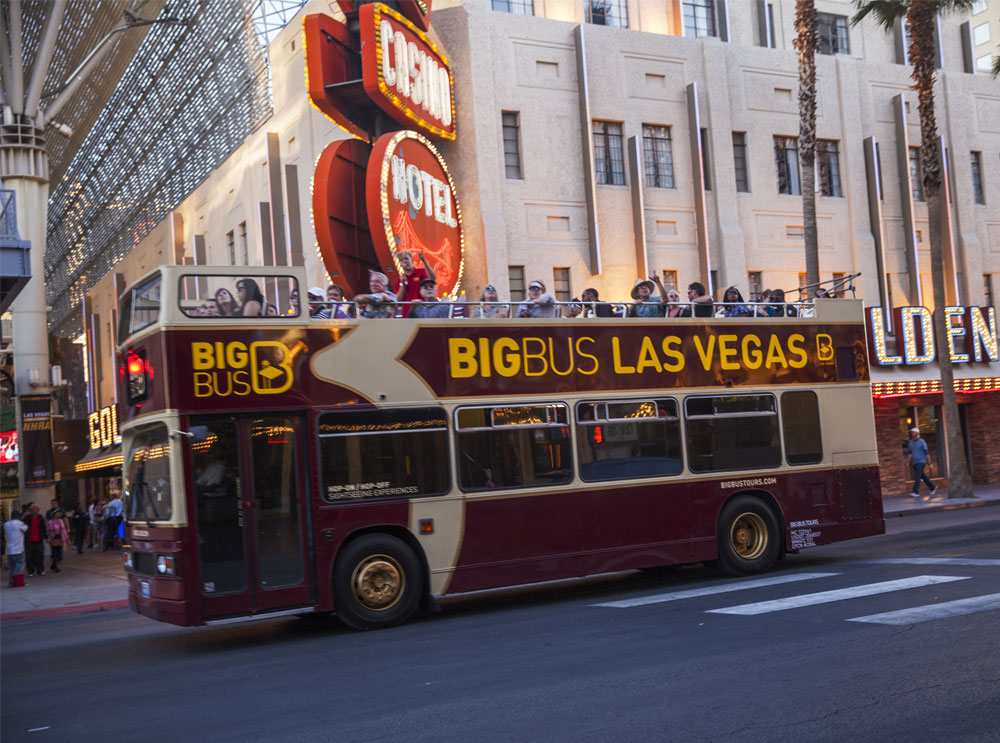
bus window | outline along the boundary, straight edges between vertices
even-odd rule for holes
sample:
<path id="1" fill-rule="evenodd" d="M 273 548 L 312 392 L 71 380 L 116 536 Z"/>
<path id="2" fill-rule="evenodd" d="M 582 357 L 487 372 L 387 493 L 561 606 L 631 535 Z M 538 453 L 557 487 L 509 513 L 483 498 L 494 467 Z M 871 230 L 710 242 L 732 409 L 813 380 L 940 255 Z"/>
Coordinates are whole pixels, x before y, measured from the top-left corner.
<path id="1" fill-rule="evenodd" d="M 680 474 L 683 468 L 680 429 L 676 400 L 671 399 L 615 402 L 582 402 L 577 405 L 577 435 L 580 476 L 585 481 L 594 481 L 654 477 Z"/>
<path id="2" fill-rule="evenodd" d="M 789 465 L 815 464 L 822 460 L 822 444 L 817 395 L 811 391 L 785 392 L 781 398 L 781 407 L 784 442 L 786 459 Z"/>
<path id="3" fill-rule="evenodd" d="M 465 492 L 497 488 L 510 488 L 567 483 L 572 480 L 572 469 L 567 407 L 561 404 L 461 408 L 456 412 L 459 478 L 461 487 Z"/>
<path id="4" fill-rule="evenodd" d="M 775 398 L 771 395 L 690 396 L 684 400 L 688 464 L 691 472 L 704 472 L 775 467 L 781 464 L 781 456 Z"/>
<path id="5" fill-rule="evenodd" d="M 119 325 L 119 343 L 123 342 L 133 334 L 157 322 L 159 313 L 160 301 L 161 277 L 157 275 L 123 295 L 121 300 L 120 315 L 122 319 Z"/>
<path id="6" fill-rule="evenodd" d="M 437 495 L 447 493 L 450 488 L 447 435 L 447 417 L 444 409 L 435 407 L 392 410 L 379 410 L 323 413 L 319 418 L 320 458 L 323 498 L 330 502 L 337 502 L 385 497 Z"/>
<path id="7" fill-rule="evenodd" d="M 179 284 L 178 299 L 181 311 L 188 317 L 216 318 L 221 317 L 265 317 L 278 318 L 297 317 L 301 314 L 298 281 L 292 276 L 240 276 L 200 274 L 182 275 Z"/>
<path id="8" fill-rule="evenodd" d="M 167 429 L 163 424 L 157 424 L 139 432 L 132 442 L 125 472 L 125 514 L 128 521 L 142 522 L 168 520 L 171 516 L 172 507 L 169 465 L 169 443 Z"/>

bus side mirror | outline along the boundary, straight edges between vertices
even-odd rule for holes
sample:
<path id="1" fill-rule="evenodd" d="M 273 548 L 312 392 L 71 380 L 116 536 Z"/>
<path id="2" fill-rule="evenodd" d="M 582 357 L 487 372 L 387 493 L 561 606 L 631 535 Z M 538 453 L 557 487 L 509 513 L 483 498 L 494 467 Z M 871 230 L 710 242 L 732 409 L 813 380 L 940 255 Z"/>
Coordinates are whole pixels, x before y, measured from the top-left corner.
<path id="1" fill-rule="evenodd" d="M 209 434 L 209 430 L 207 426 L 192 426 L 189 431 L 175 430 L 171 432 L 171 437 L 177 439 L 184 437 L 188 439 L 193 443 L 200 443 L 206 441 Z"/>

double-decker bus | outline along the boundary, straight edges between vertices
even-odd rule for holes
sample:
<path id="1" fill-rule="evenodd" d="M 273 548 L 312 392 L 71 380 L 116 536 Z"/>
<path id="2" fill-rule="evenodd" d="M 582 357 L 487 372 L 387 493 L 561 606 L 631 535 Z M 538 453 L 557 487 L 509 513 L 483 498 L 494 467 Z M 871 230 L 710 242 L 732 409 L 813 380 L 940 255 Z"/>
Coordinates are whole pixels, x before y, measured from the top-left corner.
<path id="1" fill-rule="evenodd" d="M 119 368 L 128 545 L 125 554 L 130 606 L 141 615 L 180 625 L 308 612 L 334 612 L 352 628 L 395 626 L 442 595 L 670 564 L 714 563 L 727 574 L 764 572 L 786 552 L 884 532 L 873 412 L 861 302 L 851 300 L 817 301 L 811 318 L 731 319 L 311 319 L 305 309 L 305 272 L 299 268 L 223 268 L 163 266 L 135 283 L 120 298 Z"/>

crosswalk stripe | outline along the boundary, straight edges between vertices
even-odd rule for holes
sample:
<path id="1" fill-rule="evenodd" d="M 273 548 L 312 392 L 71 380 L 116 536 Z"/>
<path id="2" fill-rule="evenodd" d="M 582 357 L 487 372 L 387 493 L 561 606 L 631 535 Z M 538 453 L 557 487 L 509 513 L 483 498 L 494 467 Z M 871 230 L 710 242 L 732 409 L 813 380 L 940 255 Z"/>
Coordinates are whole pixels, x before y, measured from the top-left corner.
<path id="1" fill-rule="evenodd" d="M 906 625 L 939 619 L 947 618 L 989 610 L 1000 609 L 1000 593 L 952 601 L 848 619 L 847 621 L 891 625 Z"/>
<path id="2" fill-rule="evenodd" d="M 595 604 L 591 605 L 596 607 L 627 608 L 731 592 L 755 588 L 789 583 L 839 575 L 839 573 L 796 573 L 738 582 L 718 584 L 700 588 L 657 594 L 631 599 Z"/>
<path id="3" fill-rule="evenodd" d="M 871 560 L 866 560 L 864 564 L 891 564 L 914 565 L 955 566 L 975 566 L 1000 567 L 1000 559 L 968 558 L 925 558 L 895 558 Z"/>
<path id="4" fill-rule="evenodd" d="M 867 596 L 936 584 L 968 579 L 968 577 L 954 576 L 934 576 L 926 575 L 903 579 L 869 584 L 822 592 L 807 594 L 785 598 L 711 610 L 705 613 L 739 615 L 755 615 Z"/>

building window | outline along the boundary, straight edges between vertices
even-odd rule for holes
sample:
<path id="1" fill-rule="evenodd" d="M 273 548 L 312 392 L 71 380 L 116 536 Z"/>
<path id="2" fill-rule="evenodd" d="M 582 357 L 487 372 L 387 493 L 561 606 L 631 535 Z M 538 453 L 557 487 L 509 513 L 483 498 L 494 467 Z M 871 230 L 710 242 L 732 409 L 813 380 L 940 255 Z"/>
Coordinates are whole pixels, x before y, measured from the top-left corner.
<path id="1" fill-rule="evenodd" d="M 743 132 L 733 132 L 732 135 L 734 155 L 734 162 L 736 186 L 738 192 L 750 192 L 746 145 L 746 134 Z"/>
<path id="2" fill-rule="evenodd" d="M 816 158 L 818 189 L 822 196 L 842 197 L 839 168 L 839 146 L 836 140 L 816 140 Z"/>
<path id="3" fill-rule="evenodd" d="M 986 204 L 982 176 L 982 162 L 981 153 L 976 151 L 971 151 L 971 165 L 972 181 L 975 203 L 982 205 Z"/>
<path id="4" fill-rule="evenodd" d="M 626 0 L 584 0 L 586 19 L 589 24 L 628 28 L 628 18 Z"/>
<path id="5" fill-rule="evenodd" d="M 249 259 L 248 244 L 247 225 L 246 221 L 239 224 L 239 243 L 242 262 L 238 265 L 250 266 Z"/>
<path id="6" fill-rule="evenodd" d="M 492 0 L 492 10 L 527 16 L 533 16 L 533 0 Z"/>
<path id="7" fill-rule="evenodd" d="M 983 273 L 985 306 L 995 306 L 994 297 L 992 275 L 988 273 L 984 274 Z"/>
<path id="8" fill-rule="evenodd" d="M 570 301 L 572 297 L 571 293 L 570 278 L 570 268 L 553 268 L 553 290 L 557 301 Z"/>
<path id="9" fill-rule="evenodd" d="M 506 112 L 502 113 L 502 130 L 505 171 L 507 179 L 523 179 L 521 163 L 519 135 L 519 112 Z"/>
<path id="10" fill-rule="evenodd" d="M 594 120 L 593 125 L 596 177 L 598 185 L 625 185 L 625 178 L 623 152 L 622 123 Z"/>
<path id="11" fill-rule="evenodd" d="M 979 46 L 988 43 L 991 38 L 989 22 L 976 26 L 973 30 L 973 42 L 975 46 Z"/>
<path id="12" fill-rule="evenodd" d="M 700 146 L 702 162 L 703 182 L 704 190 L 707 191 L 711 190 L 710 166 L 709 151 L 709 140 L 707 128 L 700 128 Z"/>
<path id="13" fill-rule="evenodd" d="M 988 0 L 973 0 L 971 10 L 971 14 L 975 15 L 986 11 L 988 7 Z"/>
<path id="14" fill-rule="evenodd" d="M 672 290 L 674 291 L 678 291 L 678 272 L 675 270 L 662 270 L 664 289 L 668 292 Z"/>
<path id="15" fill-rule="evenodd" d="M 645 168 L 645 183 L 647 187 L 670 188 L 675 188 L 673 169 L 670 127 L 643 124 L 643 144 Z"/>
<path id="16" fill-rule="evenodd" d="M 921 151 L 919 147 L 909 147 L 909 163 L 912 197 L 914 201 L 925 201 L 922 182 Z"/>
<path id="17" fill-rule="evenodd" d="M 779 194 L 801 195 L 801 187 L 797 141 L 797 137 L 774 136 L 774 144 L 776 168 Z"/>
<path id="18" fill-rule="evenodd" d="M 226 233 L 226 240 L 228 252 L 229 253 L 230 265 L 234 266 L 237 265 L 236 260 L 236 254 L 235 231 L 230 231 Z"/>
<path id="19" fill-rule="evenodd" d="M 844 16 L 822 13 L 817 13 L 817 52 L 821 54 L 849 54 L 848 18 Z"/>
<path id="20" fill-rule="evenodd" d="M 762 283 L 762 272 L 758 271 L 750 271 L 748 274 L 748 291 L 749 295 L 748 300 L 754 301 L 758 301 L 763 290 Z"/>
<path id="21" fill-rule="evenodd" d="M 989 72 L 992 70 L 993 59 L 992 55 L 988 54 L 976 59 L 976 71 Z"/>
<path id="22" fill-rule="evenodd" d="M 707 36 L 716 36 L 716 29 L 714 0 L 682 0 L 683 18 L 683 31 L 685 37 L 696 38 Z"/>
<path id="23" fill-rule="evenodd" d="M 512 301 L 517 301 L 524 300 L 526 295 L 524 276 L 524 265 L 512 265 L 508 266 L 510 297 Z"/>

